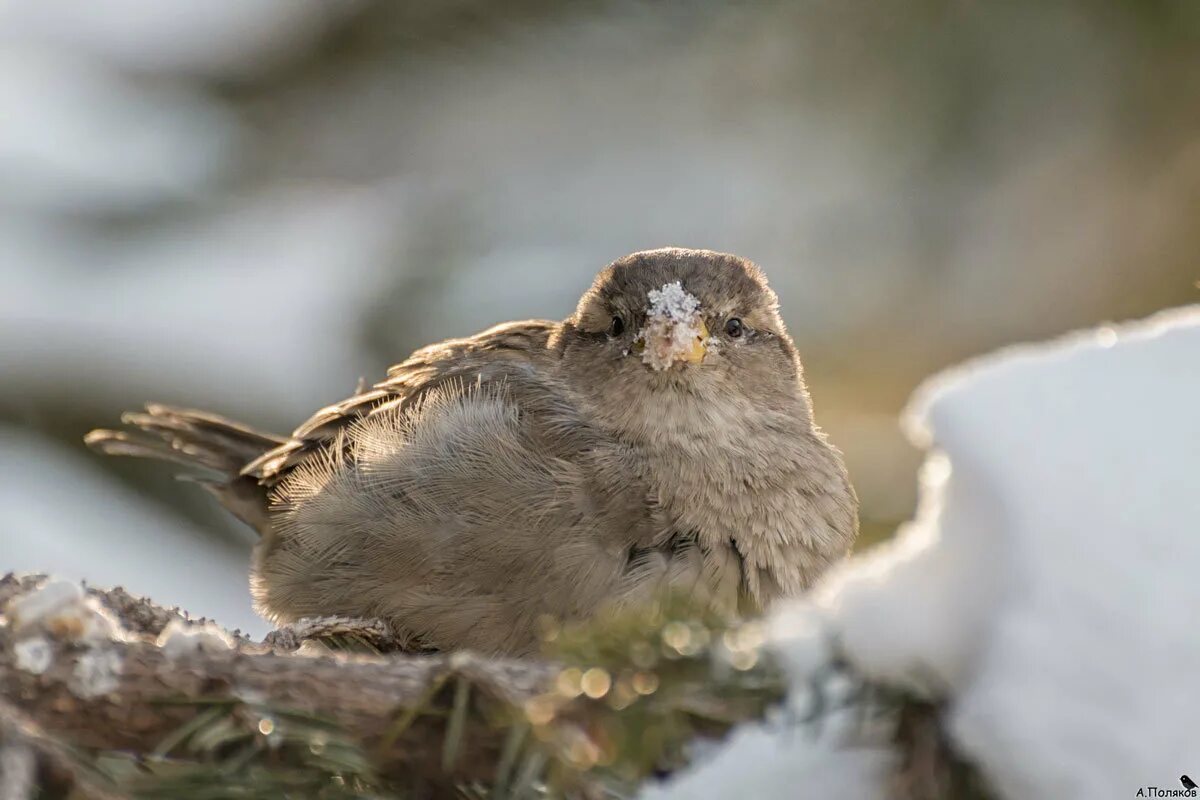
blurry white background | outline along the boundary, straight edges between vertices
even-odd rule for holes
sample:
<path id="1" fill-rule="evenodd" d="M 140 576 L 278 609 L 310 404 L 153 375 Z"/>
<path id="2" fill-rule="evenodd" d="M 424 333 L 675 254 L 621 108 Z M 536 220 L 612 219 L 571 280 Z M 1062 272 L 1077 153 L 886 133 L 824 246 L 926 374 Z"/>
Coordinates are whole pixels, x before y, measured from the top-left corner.
<path id="1" fill-rule="evenodd" d="M 806 364 L 819 418 L 846 453 L 863 503 L 864 542 L 883 537 L 911 513 L 916 456 L 899 434 L 894 416 L 923 375 L 976 351 L 1195 300 L 1200 225 L 1200 6 L 1187 0 L 873 4 L 868 2 L 664 3 L 459 0 L 436 4 L 363 0 L 122 0 L 93 7 L 57 0 L 16 0 L 0 7 L 0 499 L 0 569 L 53 571 L 117 584 L 257 632 L 244 584 L 249 536 L 157 466 L 96 459 L 78 441 L 84 432 L 149 399 L 207 408 L 281 433 L 424 343 L 521 316 L 565 317 L 597 268 L 632 250 L 671 244 L 731 250 L 760 262 L 771 278 Z"/>

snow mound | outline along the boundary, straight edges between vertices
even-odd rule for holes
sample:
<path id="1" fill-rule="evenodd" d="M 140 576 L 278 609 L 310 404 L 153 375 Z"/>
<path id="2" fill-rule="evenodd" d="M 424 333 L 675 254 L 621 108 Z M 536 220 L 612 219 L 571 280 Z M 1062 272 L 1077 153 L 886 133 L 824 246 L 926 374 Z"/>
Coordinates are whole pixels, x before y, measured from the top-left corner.
<path id="1" fill-rule="evenodd" d="M 952 697 L 951 729 L 963 750 L 980 764 L 1001 794 L 1011 798 L 1133 796 L 1139 787 L 1174 784 L 1200 754 L 1200 695 L 1194 690 L 1200 659 L 1193 612 L 1200 607 L 1200 535 L 1200 306 L 1164 313 L 1143 322 L 1082 333 L 1045 346 L 1013 348 L 938 376 L 917 392 L 906 422 L 911 435 L 934 452 L 924 478 L 921 515 L 888 546 L 847 564 L 822 586 L 820 596 L 837 621 L 841 643 L 853 664 L 879 678 L 920 686 Z"/>

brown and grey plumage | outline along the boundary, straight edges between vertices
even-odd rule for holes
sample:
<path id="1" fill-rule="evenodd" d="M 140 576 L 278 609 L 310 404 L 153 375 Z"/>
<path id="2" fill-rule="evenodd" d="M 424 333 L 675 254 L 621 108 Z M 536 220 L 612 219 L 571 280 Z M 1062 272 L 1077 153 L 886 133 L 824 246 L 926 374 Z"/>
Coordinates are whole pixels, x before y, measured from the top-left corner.
<path id="1" fill-rule="evenodd" d="M 219 476 L 203 484 L 262 536 L 254 556 L 252 591 L 262 613 L 279 623 L 328 614 L 382 618 L 431 648 L 523 653 L 535 647 L 538 617 L 581 618 L 673 586 L 728 609 L 758 608 L 807 588 L 823 569 L 847 551 L 857 531 L 856 501 L 840 457 L 815 426 L 798 356 L 777 312 L 776 299 L 758 268 L 739 257 L 707 251 L 665 249 L 628 255 L 603 270 L 565 322 L 520 321 L 418 350 L 374 387 L 318 412 L 284 441 L 208 414 L 155 405 L 123 419 L 137 431 L 93 431 L 86 441 L 103 452 L 164 458 L 206 468 Z"/>

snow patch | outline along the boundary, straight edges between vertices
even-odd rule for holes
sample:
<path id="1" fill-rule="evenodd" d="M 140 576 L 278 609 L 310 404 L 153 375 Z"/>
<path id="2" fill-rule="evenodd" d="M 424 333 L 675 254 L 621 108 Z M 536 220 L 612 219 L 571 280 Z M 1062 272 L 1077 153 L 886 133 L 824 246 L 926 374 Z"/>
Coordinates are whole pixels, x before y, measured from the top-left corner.
<path id="1" fill-rule="evenodd" d="M 16 666 L 23 671 L 36 675 L 44 674 L 53 662 L 54 650 L 49 640 L 42 636 L 35 636 L 18 641 L 14 646 L 14 653 L 16 657 Z"/>
<path id="2" fill-rule="evenodd" d="M 679 280 L 666 284 L 659 289 L 649 291 L 648 296 L 650 306 L 647 313 L 650 318 L 663 318 L 678 322 L 688 322 L 693 318 L 700 305 L 698 299 L 684 289 Z"/>
<path id="3" fill-rule="evenodd" d="M 118 685 L 118 677 L 122 670 L 122 661 L 120 655 L 112 649 L 102 647 L 89 649 L 78 657 L 73 675 L 69 688 L 80 698 L 89 698 L 106 694 L 116 689 Z"/>
<path id="4" fill-rule="evenodd" d="M 81 603 L 85 596 L 81 586 L 73 581 L 50 579 L 37 589 L 13 599 L 6 608 L 6 614 L 16 632 L 28 627 L 65 608 Z"/>
<path id="5" fill-rule="evenodd" d="M 80 584 L 68 580 L 52 579 L 33 591 L 15 598 L 6 606 L 6 613 L 15 634 L 19 636 L 35 631 L 42 631 L 60 639 L 90 643 L 113 640 L 119 636 L 120 626 L 97 600 L 87 595 Z"/>
<path id="6" fill-rule="evenodd" d="M 212 623 L 196 624 L 174 619 L 163 629 L 158 638 L 157 643 L 167 658 L 172 660 L 200 653 L 218 653 L 234 648 L 234 642 L 231 636 L 224 630 Z"/>
<path id="7" fill-rule="evenodd" d="M 693 360 L 704 351 L 699 349 L 708 336 L 701 317 L 699 300 L 682 288 L 681 281 L 674 281 L 648 293 L 649 305 L 647 312 L 647 319 L 638 340 L 643 346 L 642 361 L 656 370 L 665 370 L 675 363 Z"/>
<path id="8" fill-rule="evenodd" d="M 886 779 L 891 765 L 888 751 L 877 747 L 845 747 L 824 737 L 814 741 L 803 731 L 773 728 L 765 724 L 739 727 L 711 758 L 662 784 L 648 786 L 639 796 L 641 800 L 725 800 L 732 797 L 758 798 L 835 797 L 847 800 L 875 800 L 885 796 Z"/>

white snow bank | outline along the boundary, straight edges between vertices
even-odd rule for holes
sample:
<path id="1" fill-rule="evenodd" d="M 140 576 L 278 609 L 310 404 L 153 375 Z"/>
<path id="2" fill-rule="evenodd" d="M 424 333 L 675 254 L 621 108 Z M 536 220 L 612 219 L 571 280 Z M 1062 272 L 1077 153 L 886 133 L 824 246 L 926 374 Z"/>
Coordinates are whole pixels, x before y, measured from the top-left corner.
<path id="1" fill-rule="evenodd" d="M 1195 618 L 1200 596 L 1200 306 L 1162 314 L 1147 321 L 1078 335 L 1041 347 L 1018 347 L 939 376 L 917 392 L 908 423 L 915 439 L 945 453 L 949 463 L 923 487 L 925 518 L 906 529 L 893 545 L 851 563 L 827 582 L 822 594 L 839 621 L 843 643 L 854 663 L 880 677 L 941 683 L 953 699 L 952 732 L 1005 796 L 1014 798 L 1132 796 L 1140 786 L 1174 786 L 1180 774 L 1197 770 L 1200 654 Z"/>
<path id="2" fill-rule="evenodd" d="M 951 735 L 1004 798 L 1133 797 L 1142 787 L 1178 787 L 1179 775 L 1198 770 L 1200 642 L 1194 619 L 1200 600 L 1200 306 L 1162 314 L 1144 322 L 1080 334 L 1043 346 L 1014 348 L 938 376 L 918 391 L 907 420 L 911 437 L 931 450 L 922 477 L 921 510 L 894 541 L 841 565 L 806 601 L 780 610 L 771 621 L 769 641 L 795 678 L 791 704 L 798 705 L 825 657 L 825 636 L 835 636 L 855 671 L 949 699 Z M 881 749 L 851 749 L 824 734 L 814 741 L 800 729 L 745 726 L 694 769 L 643 793 L 644 798 L 883 796 L 887 753 Z"/>

